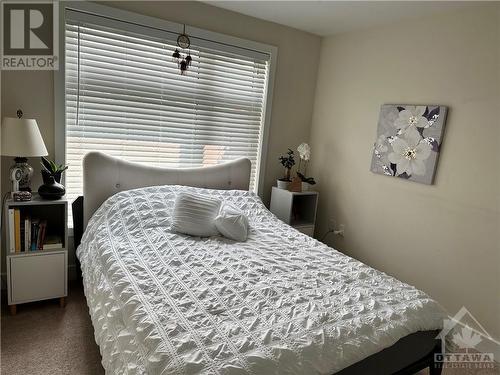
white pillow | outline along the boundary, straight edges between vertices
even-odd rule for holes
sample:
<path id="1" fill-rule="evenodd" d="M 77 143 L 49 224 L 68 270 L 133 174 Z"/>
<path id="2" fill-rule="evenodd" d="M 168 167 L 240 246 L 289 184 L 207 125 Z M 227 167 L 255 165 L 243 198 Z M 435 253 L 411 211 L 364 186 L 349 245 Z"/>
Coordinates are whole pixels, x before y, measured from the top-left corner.
<path id="1" fill-rule="evenodd" d="M 241 212 L 234 208 L 229 206 L 223 206 L 220 211 L 219 215 L 215 219 L 215 225 L 218 230 L 223 236 L 236 241 L 244 241 L 247 239 L 248 231 L 248 220 L 246 216 Z"/>
<path id="2" fill-rule="evenodd" d="M 218 215 L 220 208 L 222 202 L 218 199 L 206 196 L 187 193 L 180 193 L 176 198 L 173 211 L 172 220 L 172 230 L 177 232 L 194 236 L 207 237 L 219 234 L 214 222 L 215 217 Z"/>

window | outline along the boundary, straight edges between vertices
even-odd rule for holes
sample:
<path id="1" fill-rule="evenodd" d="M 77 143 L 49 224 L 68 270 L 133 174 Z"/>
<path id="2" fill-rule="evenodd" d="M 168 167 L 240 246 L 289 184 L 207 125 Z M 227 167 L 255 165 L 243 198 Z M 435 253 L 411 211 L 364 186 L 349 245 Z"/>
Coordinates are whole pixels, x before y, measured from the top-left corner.
<path id="1" fill-rule="evenodd" d="M 71 11 L 65 17 L 65 161 L 69 166 L 65 181 L 68 198 L 73 199 L 82 194 L 82 159 L 87 152 L 97 150 L 132 161 L 163 167 L 186 167 L 211 165 L 245 156 L 252 161 L 251 190 L 256 188 L 262 141 L 269 70 L 269 55 L 239 48 L 224 48 L 216 43 L 198 43 L 193 39 L 190 52 L 194 62 L 183 77 L 171 56 L 176 47 L 176 34 L 164 32 L 160 39 L 152 28 L 150 34 L 146 27 L 129 27 L 128 23 Z"/>

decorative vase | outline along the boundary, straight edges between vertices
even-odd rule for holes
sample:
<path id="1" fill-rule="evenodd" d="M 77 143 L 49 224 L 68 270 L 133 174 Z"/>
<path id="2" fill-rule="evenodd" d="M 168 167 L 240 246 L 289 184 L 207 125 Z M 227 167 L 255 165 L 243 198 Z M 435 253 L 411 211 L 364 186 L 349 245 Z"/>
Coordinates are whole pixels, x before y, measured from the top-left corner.
<path id="1" fill-rule="evenodd" d="M 42 171 L 42 176 L 44 183 L 39 187 L 38 192 L 41 197 L 45 199 L 52 200 L 56 200 L 60 198 L 65 195 L 65 187 L 61 184 L 55 181 L 55 177 L 46 171 Z"/>
<path id="2" fill-rule="evenodd" d="M 290 181 L 287 181 L 278 179 L 277 182 L 277 186 L 280 190 L 281 189 L 287 190 L 290 183 Z"/>

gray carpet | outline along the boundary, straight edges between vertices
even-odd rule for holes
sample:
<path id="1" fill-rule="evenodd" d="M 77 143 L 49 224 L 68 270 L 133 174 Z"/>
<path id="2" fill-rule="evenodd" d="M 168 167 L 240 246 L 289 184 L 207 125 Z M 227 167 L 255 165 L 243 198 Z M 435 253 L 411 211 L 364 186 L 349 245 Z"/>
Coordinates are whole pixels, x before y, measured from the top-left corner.
<path id="1" fill-rule="evenodd" d="M 9 314 L 5 302 L 2 307 L 1 322 L 1 374 L 18 375 L 70 375 L 99 375 L 105 373 L 100 363 L 101 359 L 98 347 L 94 341 L 93 330 L 81 284 L 71 285 L 66 307 L 62 309 L 58 304 L 58 300 L 40 302 L 18 306 L 18 313 L 15 317 Z M 442 375 L 460 375 L 479 374 L 483 375 L 498 374 L 498 366 L 494 369 L 471 370 L 459 369 L 445 369 Z M 425 370 L 418 373 L 418 375 L 426 375 L 429 371 Z"/>
<path id="2" fill-rule="evenodd" d="M 48 374 L 55 375 L 65 374 L 84 375 L 94 375 L 105 374 L 100 363 L 101 359 L 99 349 L 94 340 L 93 331 L 83 291 L 81 285 L 70 285 L 66 308 L 60 308 L 57 300 L 46 301 L 22 305 L 18 305 L 18 312 L 16 316 L 11 316 L 4 303 L 2 307 L 1 324 L 1 373 L 12 375 L 44 375 Z"/>

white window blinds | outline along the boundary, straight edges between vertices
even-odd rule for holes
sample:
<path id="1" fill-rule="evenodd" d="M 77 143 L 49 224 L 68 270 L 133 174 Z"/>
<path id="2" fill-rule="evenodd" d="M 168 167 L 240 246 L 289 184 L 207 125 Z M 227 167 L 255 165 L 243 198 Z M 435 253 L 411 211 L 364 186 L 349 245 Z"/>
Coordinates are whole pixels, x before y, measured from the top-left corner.
<path id="1" fill-rule="evenodd" d="M 101 151 L 133 161 L 156 166 L 177 167 L 206 166 L 245 156 L 252 161 L 251 188 L 255 188 L 264 118 L 264 113 L 268 74 L 268 60 L 194 45 L 190 49 L 193 62 L 186 75 L 182 76 L 171 56 L 175 48 L 174 34 L 167 40 L 115 28 L 111 28 L 68 19 L 66 23 L 65 52 L 66 162 L 69 166 L 65 180 L 68 198 L 73 199 L 82 194 L 82 158 L 88 152 L 94 150 Z"/>

